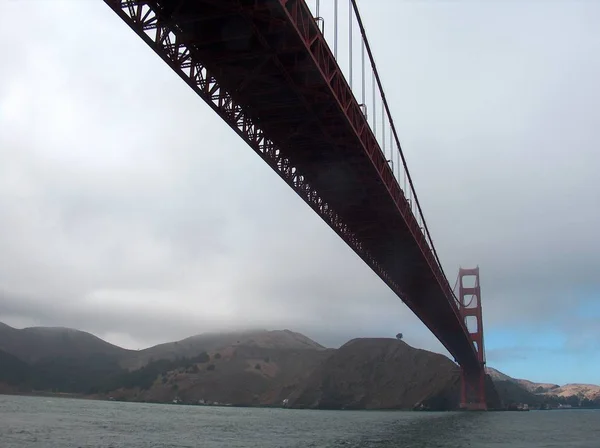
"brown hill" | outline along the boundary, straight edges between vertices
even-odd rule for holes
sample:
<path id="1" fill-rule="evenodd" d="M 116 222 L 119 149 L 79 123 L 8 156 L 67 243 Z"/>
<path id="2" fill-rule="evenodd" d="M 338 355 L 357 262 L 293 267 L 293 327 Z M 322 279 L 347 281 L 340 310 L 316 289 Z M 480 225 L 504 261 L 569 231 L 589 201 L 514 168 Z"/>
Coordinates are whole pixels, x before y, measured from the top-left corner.
<path id="1" fill-rule="evenodd" d="M 146 391 L 138 388 L 113 391 L 107 394 L 116 398 L 134 401 L 169 402 L 177 398 L 186 403 L 213 402 L 243 406 L 268 405 L 278 405 L 325 359 L 331 354 L 332 350 L 322 348 L 317 344 L 309 348 L 281 348 L 279 342 L 273 340 L 275 335 L 281 336 L 284 332 L 268 332 L 266 340 L 274 342 L 273 346 L 262 346 L 257 343 L 258 334 L 246 342 L 239 342 L 210 352 L 208 361 L 188 364 L 158 375 L 152 385 Z"/>
<path id="2" fill-rule="evenodd" d="M 596 385 L 588 384 L 567 384 L 553 389 L 545 392 L 544 395 L 554 395 L 560 397 L 565 397 L 576 396 L 579 398 L 586 398 L 589 400 L 593 400 L 600 401 L 600 386 Z"/>
<path id="3" fill-rule="evenodd" d="M 600 400 L 600 386 L 589 384 L 582 384 L 574 383 L 561 386 L 551 383 L 538 383 L 523 379 L 515 379 L 493 368 L 487 368 L 488 374 L 496 381 L 507 381 L 518 385 L 527 391 L 537 396 L 537 401 L 543 401 L 543 397 L 550 397 L 554 396 L 561 397 L 570 397 L 574 396 L 581 399 L 596 400 Z"/>
<path id="4" fill-rule="evenodd" d="M 278 349 L 302 350 L 306 349 L 313 350 L 324 350 L 324 347 L 303 335 L 289 330 L 278 330 L 272 331 L 260 330 L 226 333 L 206 333 L 190 337 L 179 341 L 157 345 L 134 353 L 120 364 L 130 370 L 139 369 L 153 360 L 164 359 L 171 360 L 184 357 L 191 358 L 204 351 L 217 351 L 232 346 L 256 347 Z"/>
<path id="5" fill-rule="evenodd" d="M 560 386 L 555 384 L 549 383 L 538 383 L 523 379 L 512 379 L 519 385 L 529 391 L 533 393 L 542 393 L 551 392 L 559 388 Z"/>
<path id="6" fill-rule="evenodd" d="M 33 363 L 46 359 L 61 357 L 70 358 L 87 358 L 91 355 L 101 355 L 119 357 L 124 357 L 133 352 L 111 344 L 89 333 L 73 329 L 56 327 L 33 327 L 21 329 L 16 329 L 0 322 L 0 350 L 13 355 L 26 362 Z"/>
<path id="7" fill-rule="evenodd" d="M 88 333 L 71 329 L 38 327 L 19 330 L 0 324 L 0 381 L 3 390 L 58 390 L 63 392 L 84 393 L 110 390 L 111 386 L 128 385 L 146 388 L 155 381 L 155 385 L 137 398 L 152 401 L 171 401 L 174 390 L 191 400 L 207 399 L 244 405 L 271 403 L 281 400 L 280 395 L 293 388 L 329 353 L 324 347 L 301 334 L 287 330 L 273 331 L 260 330 L 221 334 L 202 334 L 179 341 L 156 346 L 137 352 L 116 347 Z M 139 395 L 130 389 L 121 395 L 131 399 Z M 212 355 L 211 370 L 207 370 L 205 360 Z"/>
<path id="8" fill-rule="evenodd" d="M 486 373 L 491 377 L 493 381 L 516 381 L 511 377 L 501 372 L 496 369 L 490 367 L 486 367 Z"/>
<path id="9" fill-rule="evenodd" d="M 200 400 L 241 405 L 264 405 L 279 404 L 286 398 L 293 407 L 334 408 L 411 408 L 420 403 L 432 409 L 454 409 L 458 403 L 459 378 L 457 366 L 445 356 L 413 348 L 395 339 L 354 339 L 337 350 L 327 349 L 303 335 L 287 330 L 270 331 L 260 330 L 231 333 L 197 335 L 177 342 L 162 344 L 140 351 L 126 350 L 108 343 L 86 332 L 64 328 L 29 328 L 18 330 L 0 323 L 0 354 L 4 352 L 0 382 L 6 387 L 74 392 L 113 390 L 112 395 L 130 400 L 153 401 L 170 401 L 177 397 L 194 404 Z M 537 404 L 539 395 L 533 395 L 525 389 L 536 390 L 545 385 L 514 379 L 497 371 L 489 369 L 504 404 L 519 402 Z M 595 398 L 600 393 L 597 386 L 570 385 L 560 388 L 549 385 L 547 393 Z M 488 392 L 490 408 L 500 406 L 500 399 L 489 381 Z M 117 386 L 130 389 L 114 391 Z"/>
<path id="10" fill-rule="evenodd" d="M 491 367 L 486 368 L 487 373 L 491 376 L 493 380 L 497 382 L 500 381 L 510 382 L 518 385 L 527 391 L 535 394 L 549 391 L 558 388 L 559 386 L 555 384 L 549 383 L 538 383 L 523 379 L 516 379 L 505 374 Z"/>
<path id="11" fill-rule="evenodd" d="M 457 366 L 445 356 L 411 347 L 404 342 L 393 339 L 354 339 L 344 345 L 323 362 L 289 398 L 289 406 L 300 408 L 347 409 L 410 409 L 422 405 L 430 409 L 455 409 L 459 402 L 459 374 Z M 501 405 L 489 380 L 488 385 L 489 407 L 496 408 Z"/>

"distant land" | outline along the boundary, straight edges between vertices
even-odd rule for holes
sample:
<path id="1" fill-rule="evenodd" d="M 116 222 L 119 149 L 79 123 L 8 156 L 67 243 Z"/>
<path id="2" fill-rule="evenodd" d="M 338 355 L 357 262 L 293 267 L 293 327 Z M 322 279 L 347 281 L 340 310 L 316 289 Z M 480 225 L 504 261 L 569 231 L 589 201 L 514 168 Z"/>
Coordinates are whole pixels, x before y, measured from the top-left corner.
<path id="1" fill-rule="evenodd" d="M 580 384 L 576 383 L 561 385 L 549 383 L 538 383 L 523 379 L 515 379 L 495 369 L 487 367 L 487 372 L 491 377 L 496 385 L 501 385 L 506 386 L 511 384 L 520 387 L 533 395 L 534 399 L 530 399 L 526 402 L 531 405 L 549 404 L 555 406 L 561 405 L 575 407 L 596 407 L 600 406 L 600 386 L 591 384 Z"/>
<path id="2" fill-rule="evenodd" d="M 137 351 L 123 349 L 88 333 L 74 329 L 38 327 L 19 329 L 0 323 L 0 394 L 65 394 L 82 398 L 150 402 L 246 406 L 284 406 L 296 408 L 333 409 L 405 409 L 452 410 L 457 408 L 459 399 L 459 370 L 454 362 L 442 355 L 414 348 L 403 342 L 392 338 L 364 338 L 352 340 L 337 349 L 326 348 L 302 334 L 287 330 L 262 330 L 203 334 Z M 566 385 L 544 384 L 513 378 L 489 367 L 486 386 L 489 407 L 493 409 L 513 408 L 522 403 L 537 408 L 576 407 L 600 407 L 600 387 L 595 385 L 570 384 Z"/>

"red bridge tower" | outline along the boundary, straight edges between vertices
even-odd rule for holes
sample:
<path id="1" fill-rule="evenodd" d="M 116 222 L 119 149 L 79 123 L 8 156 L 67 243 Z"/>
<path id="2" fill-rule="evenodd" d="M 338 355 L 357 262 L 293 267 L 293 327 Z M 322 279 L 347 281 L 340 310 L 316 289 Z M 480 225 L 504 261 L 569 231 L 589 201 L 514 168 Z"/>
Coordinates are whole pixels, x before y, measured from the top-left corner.
<path id="1" fill-rule="evenodd" d="M 466 269 L 460 268 L 458 281 L 459 285 L 459 310 L 476 349 L 479 368 L 475 369 L 461 367 L 461 400 L 460 405 L 461 409 L 470 410 L 487 410 L 487 406 L 485 396 L 485 357 L 481 300 L 479 276 L 479 268 Z M 465 285 L 465 278 L 470 279 L 466 282 L 468 286 Z M 469 280 L 474 277 L 474 281 Z"/>

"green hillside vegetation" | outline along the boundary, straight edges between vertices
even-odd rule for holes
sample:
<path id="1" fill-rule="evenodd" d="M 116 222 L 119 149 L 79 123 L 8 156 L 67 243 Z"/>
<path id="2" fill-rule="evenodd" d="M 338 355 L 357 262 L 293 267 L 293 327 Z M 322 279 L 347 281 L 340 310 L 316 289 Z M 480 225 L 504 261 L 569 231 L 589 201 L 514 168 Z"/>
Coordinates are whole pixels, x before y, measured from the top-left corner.
<path id="1" fill-rule="evenodd" d="M 105 393 L 122 388 L 127 389 L 133 389 L 138 388 L 142 390 L 146 390 L 150 388 L 159 377 L 171 371 L 179 369 L 183 369 L 187 371 L 198 371 L 197 364 L 207 363 L 210 359 L 209 355 L 205 351 L 196 356 L 191 358 L 178 358 L 174 360 L 164 359 L 153 361 L 141 368 L 130 372 L 121 370 L 120 372 L 111 376 L 103 381 L 97 383 L 96 387 L 93 387 L 86 392 L 93 393 Z"/>
<path id="2" fill-rule="evenodd" d="M 525 403 L 531 406 L 537 406 L 541 405 L 546 397 L 538 396 L 528 391 L 512 381 L 502 380 L 495 380 L 494 383 L 498 393 L 501 397 L 505 397 L 503 405 L 508 406 L 523 403 Z"/>
<path id="3" fill-rule="evenodd" d="M 0 382 L 19 387 L 22 390 L 26 390 L 32 375 L 32 368 L 26 363 L 14 356 L 10 354 L 0 350 Z"/>
<path id="4" fill-rule="evenodd" d="M 137 388 L 144 390 L 149 388 L 159 376 L 163 375 L 170 371 L 180 369 L 197 369 L 196 364 L 209 362 L 210 357 L 205 351 L 192 358 L 180 358 L 173 360 L 156 360 L 139 369 L 130 372 L 121 368 L 117 358 L 98 354 L 80 358 L 58 357 L 46 359 L 30 365 L 10 354 L 0 351 L 0 382 L 15 386 L 22 391 L 30 391 L 34 390 L 84 394 L 103 393 L 122 388 L 130 389 Z"/>

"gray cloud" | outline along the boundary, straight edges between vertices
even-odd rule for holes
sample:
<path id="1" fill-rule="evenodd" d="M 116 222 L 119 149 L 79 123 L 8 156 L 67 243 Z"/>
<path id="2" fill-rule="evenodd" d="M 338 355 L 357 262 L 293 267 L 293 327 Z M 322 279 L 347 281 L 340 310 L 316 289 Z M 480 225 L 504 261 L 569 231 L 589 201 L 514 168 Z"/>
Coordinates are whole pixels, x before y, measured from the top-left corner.
<path id="1" fill-rule="evenodd" d="M 0 319 L 16 325 L 64 325 L 84 329 L 135 348 L 212 329 L 249 327 L 294 328 L 332 346 L 356 336 L 389 336 L 401 330 L 414 345 L 444 351 L 414 316 L 300 199 L 101 2 L 53 2 L 6 2 L 0 5 L 0 40 L 5 61 L 0 72 L 0 314 Z M 371 2 L 362 11 L 413 176 L 433 235 L 451 282 L 460 266 L 481 266 L 486 328 L 490 331 L 521 321 L 533 326 L 560 318 L 567 295 L 599 290 L 600 188 L 595 180 L 600 157 L 595 145 L 599 136 L 600 68 L 600 33 L 590 18 L 599 16 L 598 5 L 587 3 L 463 3 Z M 573 337 L 578 329 L 567 325 L 560 330 Z M 19 34 L 19 50 L 10 42 Z"/>

